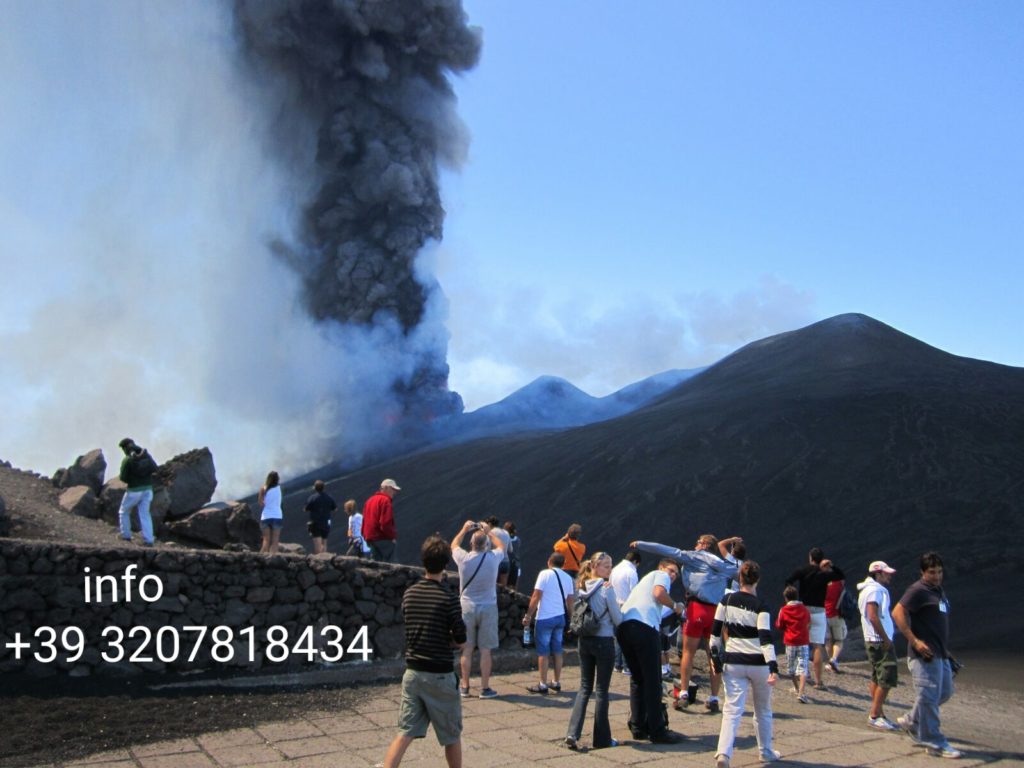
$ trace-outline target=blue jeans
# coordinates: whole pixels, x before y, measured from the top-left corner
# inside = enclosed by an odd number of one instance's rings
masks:
[[[121,538],[131,540],[131,511],[137,507],[140,527],[144,541],[148,544],[154,543],[154,536],[150,508],[154,492],[150,489],[137,491],[127,491],[122,499],[119,511],[119,519]]]
[[[563,638],[565,623],[564,615],[542,619],[538,619],[535,624],[535,643],[538,657],[545,657],[551,655],[561,655],[563,651]]]
[[[609,699],[608,694],[615,652],[613,637],[584,636],[579,639],[580,685],[571,715],[567,735],[574,740],[579,740],[589,701],[593,692],[595,703],[592,745],[595,749],[609,747],[611,743],[611,734],[609,721]]]
[[[908,716],[909,721],[912,725],[911,733],[919,742],[938,747],[945,746],[948,742],[940,729],[940,706],[950,699],[954,691],[951,666],[948,659],[934,659],[928,662],[918,658],[909,658],[909,664],[916,695],[916,700]]]

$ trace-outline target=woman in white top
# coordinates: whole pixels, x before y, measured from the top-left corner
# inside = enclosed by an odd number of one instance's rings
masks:
[[[345,554],[349,556],[363,557],[370,552],[369,546],[365,541],[362,534],[363,516],[358,510],[354,499],[348,499],[344,505],[344,511],[348,516],[348,547]]]
[[[278,551],[282,525],[283,525],[282,497],[279,476],[276,471],[270,471],[267,476],[264,486],[260,489],[258,498],[261,509],[262,544],[260,554],[274,554]]]

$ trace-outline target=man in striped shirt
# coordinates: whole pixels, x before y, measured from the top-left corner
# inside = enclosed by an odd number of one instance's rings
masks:
[[[421,549],[421,558],[426,571],[425,578],[408,588],[403,596],[402,609],[405,626],[407,668],[402,681],[402,697],[399,715],[399,732],[390,745],[383,764],[387,768],[396,768],[413,739],[425,737],[428,725],[433,725],[438,742],[444,747],[448,768],[462,768],[461,736],[462,728],[461,702],[453,665],[453,650],[461,648],[466,641],[466,631],[458,598],[441,582],[450,554],[450,544],[438,535],[427,538]]]
[[[781,759],[781,755],[773,749],[771,694],[779,673],[771,633],[771,619],[768,607],[755,593],[761,570],[753,560],[745,560],[739,570],[740,590],[724,596],[716,610],[711,639],[712,663],[723,677],[725,686],[725,705],[716,756],[716,768],[729,768],[737,729],[743,712],[748,689],[753,693],[755,732],[761,762],[773,762]],[[723,644],[723,627],[726,638]]]

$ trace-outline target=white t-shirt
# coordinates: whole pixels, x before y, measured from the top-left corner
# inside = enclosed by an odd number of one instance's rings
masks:
[[[661,620],[661,605],[654,600],[653,591],[655,586],[660,585],[667,591],[671,589],[671,578],[665,571],[655,570],[639,580],[621,609],[623,621],[637,620],[657,630],[660,626]]]
[[[349,518],[349,525],[351,532],[351,537],[359,541],[361,545],[361,550],[366,553],[371,551],[369,546],[363,538],[362,533],[363,515],[359,512],[354,512]]]
[[[637,585],[639,579],[636,565],[627,560],[623,560],[612,569],[609,579],[620,607],[624,604],[633,588]]]
[[[542,592],[537,611],[536,618],[540,620],[565,615],[566,609],[563,594],[567,597],[574,594],[574,587],[571,577],[559,568],[549,568],[544,570],[539,574],[534,588]]]
[[[866,613],[867,604],[873,602],[877,604],[879,619],[890,641],[893,639],[894,626],[891,614],[891,597],[887,588],[869,576],[865,581],[857,585],[859,590],[858,601],[858,606],[861,613],[861,621],[864,641],[879,643],[883,641],[867,618]]]
[[[283,518],[283,514],[281,506],[281,487],[278,485],[264,491],[264,504],[260,520],[279,519]]]

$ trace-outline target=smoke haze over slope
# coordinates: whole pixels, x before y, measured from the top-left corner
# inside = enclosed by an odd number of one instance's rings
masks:
[[[113,3],[67,6],[21,3],[8,5],[0,32],[1,110],[0,250],[6,299],[0,310],[0,359],[11,406],[0,426],[3,459],[46,472],[96,445],[116,456],[116,440],[129,433],[161,458],[202,444],[212,447],[224,492],[251,489],[271,467],[288,474],[345,451],[356,457],[405,415],[459,410],[458,396],[447,392],[445,305],[432,277],[416,267],[420,246],[441,234],[434,162],[457,162],[464,133],[455,120],[445,68],[472,66],[479,38],[465,27],[458,2],[433,4],[435,38],[426,40],[418,5],[404,4],[411,16],[361,15],[360,3],[336,3],[332,20],[315,20],[321,34],[351,34],[347,47],[363,58],[363,68],[331,66],[345,94],[386,83],[407,98],[384,97],[377,113],[417,111],[416,136],[390,140],[416,157],[418,177],[365,138],[377,125],[349,128],[347,162],[373,164],[382,186],[353,193],[371,207],[395,209],[388,196],[402,195],[401,213],[414,219],[420,202],[427,210],[420,233],[378,218],[357,249],[388,243],[394,252],[358,264],[369,309],[343,304],[332,285],[359,282],[332,264],[355,235],[342,228],[324,236],[324,219],[340,216],[322,201],[325,193],[340,198],[322,164],[333,143],[293,86],[302,69],[278,70],[242,54],[242,36],[251,43],[261,27],[238,5],[190,2],[156,6]],[[286,16],[299,26],[301,3],[260,5],[290,50],[307,50],[300,33],[274,16]],[[333,102],[332,126],[352,110]],[[447,60],[442,48],[455,40],[462,46]],[[399,298],[381,294],[380,288],[402,286]],[[429,392],[423,409],[416,400],[418,388]],[[416,27],[416,42],[402,31]],[[434,65],[429,82],[424,57]]]

